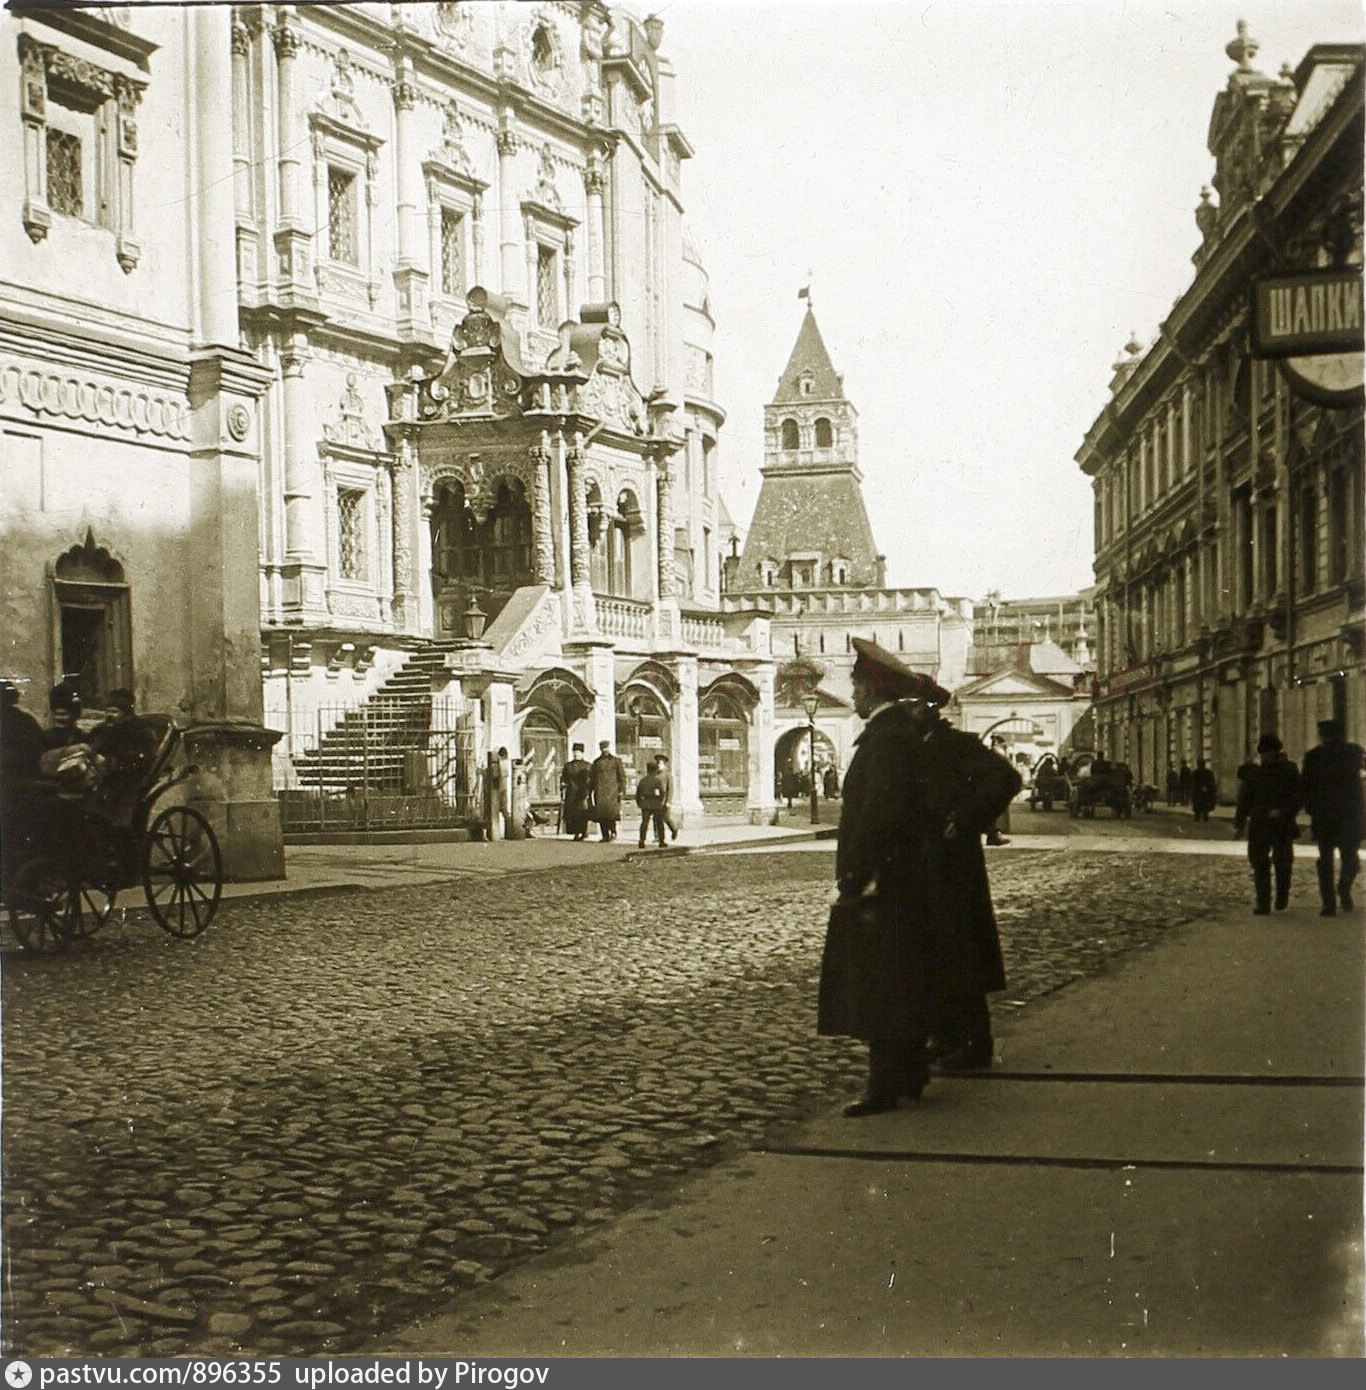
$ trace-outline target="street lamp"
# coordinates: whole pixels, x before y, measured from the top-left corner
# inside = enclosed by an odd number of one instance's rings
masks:
[[[809,751],[810,803],[810,820],[813,825],[819,823],[819,811],[817,795],[816,772],[815,719],[820,703],[819,695],[816,691],[812,691],[803,697],[803,705],[808,718]]]
[[[462,615],[462,628],[467,641],[476,642],[482,637],[487,619],[476,599],[472,596],[468,607]]]

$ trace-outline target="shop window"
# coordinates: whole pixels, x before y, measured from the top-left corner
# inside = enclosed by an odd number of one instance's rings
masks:
[[[730,695],[715,691],[700,702],[698,720],[699,788],[702,795],[744,795],[748,792],[749,774],[748,721],[742,708]]]
[[[616,753],[628,766],[628,778],[632,781],[645,774],[647,763],[660,753],[668,753],[671,742],[671,721],[668,709],[653,693],[636,687],[627,687],[618,699],[616,711]]]

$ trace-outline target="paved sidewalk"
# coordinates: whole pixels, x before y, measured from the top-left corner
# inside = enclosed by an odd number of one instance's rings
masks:
[[[1360,912],[1321,920],[1310,907],[1256,919],[1242,907],[1180,929],[1156,947],[999,1021],[997,1069],[983,1078],[935,1079],[919,1106],[853,1122],[833,1111],[795,1129],[780,1143],[684,1183],[668,1203],[630,1213],[612,1225],[512,1272],[444,1314],[385,1338],[379,1353],[460,1356],[860,1356],[865,1355],[1362,1356],[1363,931]]]
[[[662,851],[652,847],[641,852],[632,832],[606,845],[595,839],[576,843],[569,836],[541,835],[517,841],[479,842],[456,840],[425,843],[286,845],[286,879],[224,884],[224,900],[242,900],[288,894],[408,887],[473,876],[493,876],[621,860],[636,853],[647,856],[738,845],[761,848],[813,841],[812,827],[705,824],[695,828],[684,827],[677,842]]]

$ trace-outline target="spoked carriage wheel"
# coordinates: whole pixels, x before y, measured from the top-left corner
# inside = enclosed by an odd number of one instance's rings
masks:
[[[215,915],[221,895],[222,867],[220,850],[213,830],[200,814],[186,807],[172,807],[158,814],[148,830],[144,854],[143,882],[147,903],[159,925],[170,934],[183,938],[195,937],[206,929]]]
[[[40,856],[24,863],[16,873],[7,891],[6,909],[11,930],[23,950],[34,953],[55,952],[64,948],[76,933],[72,924],[72,883],[67,868],[54,857]]]

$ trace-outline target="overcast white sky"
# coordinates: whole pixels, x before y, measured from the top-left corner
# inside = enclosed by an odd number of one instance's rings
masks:
[[[718,327],[716,392],[729,417],[722,439],[722,489],[738,523],[747,526],[759,488],[763,406],[771,397],[802,318],[796,291],[810,279],[819,325],[860,417],[860,458],[874,535],[889,559],[889,582],[978,597],[992,587],[1012,598],[1074,591],[1092,582],[1091,491],[1072,457],[1108,397],[1110,369],[1132,329],[1145,345],[1193,275],[1194,209],[1214,167],[1205,145],[1212,102],[1235,67],[1224,51],[1242,17],[1262,46],[1254,65],[1269,73],[1297,63],[1315,42],[1360,41],[1364,24],[1359,0],[895,0],[876,3],[677,0],[661,4],[665,51],[679,71],[679,121],[698,152],[684,170],[689,229],[709,269]]]

